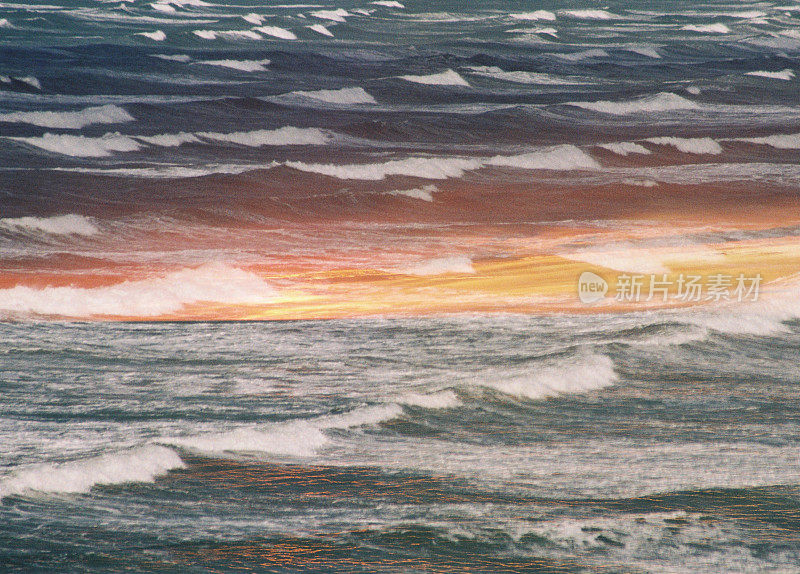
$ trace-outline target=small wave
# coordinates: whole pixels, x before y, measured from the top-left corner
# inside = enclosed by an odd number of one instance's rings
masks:
[[[127,451],[105,454],[90,458],[60,463],[45,463],[19,468],[0,479],[0,499],[7,496],[38,492],[61,493],[77,493],[88,492],[94,485],[105,484],[119,484],[131,482],[149,482],[171,470],[185,467],[183,462],[175,451],[167,447],[155,445],[148,445]]]
[[[105,105],[86,108],[78,111],[53,112],[49,111],[25,112],[13,112],[0,114],[0,122],[17,123],[23,123],[48,128],[71,129],[80,129],[89,125],[123,123],[135,120],[125,109],[115,105]]]
[[[674,93],[661,92],[661,93],[636,100],[616,102],[610,101],[584,102],[570,102],[566,104],[597,112],[614,115],[628,115],[640,113],[655,113],[678,110],[697,109],[697,104]]]
[[[389,7],[401,9],[404,9],[405,7],[403,4],[395,0],[372,0],[371,4],[385,7]]]
[[[433,185],[429,185],[421,188],[417,188],[401,190],[397,190],[389,192],[390,195],[396,195],[409,197],[415,199],[431,202],[434,200],[433,193],[437,191],[437,187]]]
[[[402,270],[401,273],[413,275],[424,276],[438,275],[451,273],[462,274],[472,274],[476,273],[470,258],[463,256],[458,256],[454,257],[449,257],[439,258],[423,262],[419,264]]]
[[[235,175],[258,170],[266,170],[276,167],[281,164],[275,162],[264,164],[210,164],[199,166],[174,165],[170,164],[133,168],[57,168],[62,171],[93,174],[110,177],[132,177],[154,179],[171,179],[205,177],[217,174]]]
[[[553,54],[553,56],[563,60],[574,62],[590,59],[603,58],[609,58],[610,56],[606,50],[600,49],[591,49],[567,54]]]
[[[613,362],[608,356],[597,354],[587,354],[559,361],[553,361],[540,366],[531,375],[523,377],[515,376],[499,377],[494,381],[486,381],[483,385],[509,395],[537,400],[568,394],[580,394],[604,388],[613,385],[618,379]]]
[[[563,145],[558,147],[512,156],[497,156],[486,158],[458,158],[454,157],[436,158],[413,157],[400,160],[392,160],[384,163],[339,165],[335,164],[310,164],[302,162],[286,162],[286,166],[303,171],[317,173],[341,179],[351,179],[377,181],[392,175],[399,175],[435,179],[444,179],[462,176],[465,172],[488,167],[506,167],[533,170],[548,170],[599,169],[599,164],[590,156],[575,146]]]
[[[7,218],[0,219],[0,228],[16,232],[35,232],[56,235],[73,235],[90,236],[99,233],[99,229],[90,218],[75,214],[68,214],[59,216],[47,217],[33,217]]]
[[[674,147],[683,153],[718,155],[722,153],[722,148],[720,144],[710,137],[700,138],[659,137],[646,139],[649,142],[658,145],[670,146]]]
[[[765,71],[756,71],[748,72],[744,75],[762,77],[770,79],[774,79],[786,81],[791,81],[795,76],[795,72],[790,69],[784,69],[784,70],[775,72]]]
[[[197,64],[208,65],[233,69],[246,72],[266,71],[265,65],[270,64],[270,60],[237,60],[226,59],[222,60],[210,60],[197,62]]]
[[[536,21],[540,20],[551,21],[555,21],[556,17],[555,13],[545,10],[535,10],[537,11],[522,13],[515,13],[509,14],[510,17],[515,19],[529,21]]]
[[[157,30],[152,32],[144,32],[136,34],[150,39],[154,41],[162,41],[166,40],[166,35],[162,30]]]
[[[421,84],[430,85],[462,86],[467,87],[471,86],[465,79],[452,69],[449,69],[444,72],[428,75],[404,75],[399,77],[407,81]]]
[[[178,311],[186,305],[201,302],[213,302],[227,304],[261,304],[271,302],[277,295],[276,291],[255,274],[239,269],[220,264],[210,263],[197,268],[180,270],[160,277],[131,281],[96,288],[56,287],[35,288],[20,286],[0,290],[0,312],[72,317],[117,316],[153,317]]]
[[[300,145],[323,145],[329,142],[332,138],[331,134],[320,129],[312,128],[283,127],[275,130],[259,130],[247,132],[222,133],[204,132],[196,134],[202,138],[252,147],[267,146]]]
[[[25,76],[21,77],[17,76],[10,76],[0,75],[0,83],[7,84],[12,84],[15,82],[21,83],[27,86],[35,89],[41,91],[42,87],[41,83],[37,77],[31,76]]]
[[[718,23],[717,24],[701,25],[694,25],[692,24],[683,26],[681,29],[686,31],[690,31],[700,33],[723,34],[730,33],[730,28],[724,24]]]
[[[506,29],[506,33],[534,34],[543,34],[558,38],[558,31],[556,28],[548,27],[539,27],[537,28],[515,28],[507,30]]]
[[[292,32],[286,29],[275,26],[261,26],[253,29],[265,35],[281,39],[290,40],[297,40],[297,36]]]
[[[334,34],[329,31],[326,27],[320,24],[316,24],[307,26],[306,27],[322,35],[330,37],[334,37]]]
[[[664,255],[645,249],[639,248],[628,242],[618,242],[609,246],[594,246],[558,253],[559,256],[571,261],[577,261],[604,268],[628,273],[647,274],[667,273],[670,269],[664,264]]]
[[[62,134],[47,133],[40,137],[16,137],[8,139],[22,142],[51,152],[74,157],[108,157],[114,152],[129,152],[136,151],[142,148],[141,144],[132,138],[118,133],[109,134],[95,138]]]
[[[740,141],[760,145],[767,145],[779,149],[800,149],[800,133],[794,134],[783,134],[760,137],[748,138],[740,138],[732,141]]]
[[[4,18],[0,18],[0,28],[9,29],[13,29],[14,27],[13,25],[8,19]]]
[[[247,22],[258,26],[262,24],[265,18],[259,14],[253,13],[246,14],[240,17]]]
[[[153,54],[152,57],[168,61],[174,61],[182,63],[187,63],[191,62],[192,58],[188,55],[182,54],[171,55],[165,54]]]
[[[605,10],[595,9],[585,9],[581,10],[564,10],[559,13],[576,19],[589,20],[604,20],[619,19],[620,16],[609,12]]]
[[[524,71],[506,71],[498,67],[490,66],[476,66],[467,68],[470,73],[503,81],[526,84],[553,85],[574,85],[575,82],[555,77],[549,74]]]
[[[626,51],[641,55],[647,57],[655,59],[661,59],[662,57],[656,48],[648,46],[629,46],[625,48]]]
[[[299,96],[334,104],[346,105],[353,104],[376,104],[377,102],[373,96],[360,87],[353,87],[334,90],[300,91],[291,92],[289,95]]]
[[[203,39],[208,40],[215,40],[217,37],[217,32],[210,30],[193,30],[193,34]]]
[[[324,431],[335,429],[345,429],[378,424],[392,419],[402,414],[402,407],[396,404],[360,408],[340,415],[325,415],[313,419],[297,420],[258,427],[241,428],[226,432],[184,437],[175,437],[162,441],[168,444],[193,450],[216,453],[225,452],[261,452],[281,456],[304,457],[312,456],[330,440]]]
[[[137,139],[151,145],[162,147],[177,147],[186,143],[202,143],[194,134],[183,132],[175,134],[163,134],[151,136],[136,136]]]
[[[309,13],[316,18],[328,20],[342,23],[346,21],[345,18],[352,15],[344,9],[338,9],[334,10],[320,10]]]
[[[396,402],[409,406],[415,406],[430,409],[446,409],[455,408],[461,405],[462,403],[453,391],[446,390],[435,393],[428,394],[408,393],[398,398]]]
[[[627,156],[631,154],[636,154],[649,155],[653,152],[643,146],[633,142],[620,142],[616,143],[612,143],[600,144],[597,146],[606,149],[616,154],[623,156]]]

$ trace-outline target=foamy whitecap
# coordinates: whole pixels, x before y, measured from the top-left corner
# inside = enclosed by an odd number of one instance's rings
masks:
[[[438,258],[422,262],[416,265],[401,270],[400,272],[404,274],[423,276],[429,276],[453,273],[458,274],[472,274],[476,273],[470,258],[463,256],[454,256],[450,257]]]
[[[730,33],[730,28],[724,24],[720,23],[715,24],[701,25],[696,25],[692,24],[683,26],[681,29],[686,31],[690,31],[700,33],[725,34]]]
[[[556,17],[555,13],[545,10],[537,10],[532,12],[519,13],[515,13],[509,14],[510,17],[518,20],[535,21],[541,20],[550,21],[555,21]]]
[[[330,37],[334,37],[334,34],[331,32],[324,26],[320,24],[316,24],[307,26],[306,27],[315,32],[322,35]]]
[[[196,134],[203,138],[221,142],[232,143],[252,147],[266,146],[305,145],[323,145],[329,143],[333,136],[328,132],[315,128],[299,128],[287,126],[273,130],[258,130],[247,132],[224,133],[204,132]]]
[[[275,26],[260,26],[253,29],[265,35],[281,39],[290,40],[296,40],[297,36],[292,32],[286,29]]]
[[[786,81],[791,81],[795,76],[795,72],[791,69],[784,69],[784,70],[775,72],[767,71],[756,71],[748,72],[744,75],[759,77],[762,77],[770,79],[774,79]]]
[[[437,191],[437,187],[433,185],[429,185],[421,188],[417,188],[401,190],[397,190],[389,192],[390,195],[397,195],[430,202],[434,201],[433,193]]]
[[[118,133],[109,134],[95,138],[62,134],[47,133],[40,137],[22,137],[8,138],[51,152],[74,157],[106,157],[115,152],[129,152],[136,151],[142,148],[141,144],[131,137],[122,135]]]
[[[176,446],[204,452],[261,452],[277,456],[307,457],[313,455],[331,440],[324,431],[335,429],[346,429],[376,424],[393,419],[402,414],[402,409],[397,403],[377,406],[360,408],[337,415],[325,415],[314,418],[249,427],[238,428],[231,431],[184,437],[175,437],[161,440],[162,442]]]
[[[4,18],[0,18],[0,28],[9,29],[13,29],[14,27],[10,21],[8,19]]]
[[[0,289],[0,313],[31,314],[69,317],[122,316],[153,317],[178,311],[188,304],[203,302],[250,305],[270,303],[277,296],[277,292],[257,275],[244,270],[220,264],[213,263],[192,269],[186,269],[151,278],[126,281],[108,286],[92,288],[66,287],[53,287],[35,288],[24,286]]]
[[[488,387],[509,395],[537,400],[568,394],[579,394],[601,389],[613,385],[618,379],[613,362],[609,357],[599,354],[582,354],[566,359],[551,361],[532,367],[530,375],[506,374],[498,373],[489,380],[478,384]]]
[[[399,77],[407,81],[422,84],[429,85],[460,86],[469,87],[470,85],[465,79],[452,69],[449,69],[443,72],[427,75],[404,75]]]
[[[166,35],[162,30],[158,30],[151,32],[145,32],[135,34],[140,35],[144,37],[148,38],[154,41],[163,41],[166,39]]]
[[[561,10],[559,13],[572,18],[586,20],[608,20],[621,18],[619,16],[602,9],[576,9],[574,10]]]
[[[738,138],[732,141],[739,141],[761,145],[767,145],[779,149],[800,149],[800,133],[793,134],[781,134],[761,137],[747,138]]]
[[[647,57],[655,59],[661,59],[662,57],[656,48],[649,46],[629,46],[625,48],[626,51],[641,55]]]
[[[4,229],[17,232],[34,233],[42,233],[54,235],[73,235],[90,236],[99,233],[99,229],[91,218],[75,214],[68,214],[59,216],[45,217],[36,217],[4,218],[0,219],[0,229]]]
[[[467,68],[470,73],[503,81],[526,84],[553,85],[574,85],[576,82],[556,77],[549,74],[543,73],[524,71],[506,71],[498,67],[490,66],[476,66]]]
[[[150,136],[136,136],[137,139],[148,144],[163,147],[177,147],[186,143],[200,143],[200,140],[193,134],[184,132],[173,134],[162,134]]]
[[[400,9],[404,9],[405,7],[403,4],[395,0],[372,0],[371,4],[380,6],[397,8]]]
[[[125,109],[115,105],[92,106],[78,111],[56,111],[14,112],[0,114],[0,122],[17,123],[23,123],[48,128],[71,129],[80,129],[93,124],[109,124],[129,122],[135,120]]]
[[[454,392],[449,390],[428,394],[418,393],[407,393],[394,400],[404,405],[424,408],[429,409],[446,409],[455,408],[461,405],[462,403]]]
[[[168,61],[174,61],[184,63],[189,63],[192,59],[189,55],[181,54],[170,55],[166,54],[153,54],[152,57]]]
[[[610,58],[609,54],[606,50],[600,49],[590,49],[572,53],[565,53],[553,54],[553,56],[563,60],[575,62],[591,59],[601,59]]]
[[[345,18],[352,15],[344,9],[337,9],[335,10],[320,10],[312,12],[311,11],[311,15],[317,18],[322,19],[329,20],[337,22],[346,22]]]
[[[722,148],[720,144],[710,137],[700,138],[659,137],[646,139],[646,141],[654,144],[674,147],[683,153],[698,154],[718,155],[722,153]]]
[[[575,146],[569,144],[524,154],[509,156],[497,156],[485,158],[431,157],[414,157],[381,163],[340,165],[334,164],[313,164],[291,161],[284,165],[302,171],[317,173],[341,179],[371,180],[376,181],[394,175],[401,175],[432,179],[444,179],[462,176],[465,172],[488,167],[504,167],[535,170],[550,170],[597,169],[601,166],[590,156]]]
[[[334,90],[300,91],[291,92],[289,95],[299,96],[333,104],[347,105],[356,104],[376,104],[377,102],[373,96],[360,87],[353,87]]]
[[[210,30],[196,30],[192,33],[202,39],[209,40],[215,40],[217,37],[217,32]]]
[[[556,28],[548,27],[537,27],[535,28],[515,28],[507,30],[506,29],[506,33],[533,34],[543,34],[551,36],[557,39],[558,35],[558,31]]]
[[[617,142],[615,143],[598,144],[598,147],[609,150],[618,155],[625,156],[632,154],[637,154],[648,155],[652,153],[650,150],[639,144],[632,142]]]
[[[689,110],[699,108],[696,103],[673,93],[662,92],[655,95],[629,101],[569,102],[565,104],[597,112],[614,115],[627,115],[643,113],[657,113],[678,110]]]
[[[94,485],[119,484],[133,482],[150,482],[171,470],[183,468],[185,465],[176,452],[169,448],[157,445],[148,445],[126,451],[105,454],[85,459],[58,463],[44,463],[17,468],[10,473],[0,478],[0,499],[12,495],[29,494],[33,492],[58,493],[79,493],[88,492]]]
[[[222,60],[210,60],[197,62],[197,64],[207,65],[227,68],[247,72],[266,71],[266,67],[271,61],[267,59],[263,60],[240,60],[224,59]]]

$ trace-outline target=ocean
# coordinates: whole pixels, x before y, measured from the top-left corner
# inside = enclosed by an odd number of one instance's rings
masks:
[[[312,572],[783,573],[800,571],[800,78],[800,4],[783,1],[610,1],[313,0],[300,3],[241,0],[45,0],[0,3],[0,572]]]

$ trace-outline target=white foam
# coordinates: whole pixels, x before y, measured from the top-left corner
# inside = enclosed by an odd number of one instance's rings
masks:
[[[165,164],[150,167],[128,168],[56,168],[62,171],[66,171],[116,177],[135,177],[157,179],[167,179],[205,177],[216,174],[227,174],[234,175],[259,170],[266,170],[279,166],[278,162],[272,162],[265,164],[207,164],[200,166],[192,166]]]
[[[261,25],[264,21],[264,17],[258,14],[254,13],[249,13],[249,14],[241,16],[241,18],[248,22],[257,26]]]
[[[648,46],[629,46],[624,49],[630,52],[638,54],[643,56],[652,58],[657,59],[663,58],[656,48]]]
[[[226,59],[222,60],[212,60],[196,62],[199,64],[208,65],[233,69],[246,72],[266,71],[265,66],[269,64],[271,60],[239,60]]]
[[[469,83],[455,71],[451,69],[449,69],[444,72],[428,75],[406,75],[400,76],[400,78],[410,82],[429,85],[466,86],[464,87],[469,87]]]
[[[177,147],[186,143],[200,143],[200,141],[194,134],[183,132],[175,134],[162,134],[151,136],[137,136],[136,139],[152,145],[163,147]]]
[[[114,152],[131,152],[141,149],[141,144],[131,137],[115,133],[94,138],[82,136],[47,133],[40,137],[17,137],[8,139],[22,142],[51,152],[74,157],[109,157]]]
[[[724,24],[716,23],[717,24],[701,25],[688,25],[681,27],[682,30],[695,32],[702,33],[725,34],[730,33],[730,28]]]
[[[690,94],[694,95],[698,95],[702,92],[701,88],[700,88],[696,86],[687,86],[686,91]]]
[[[567,61],[579,61],[596,58],[609,58],[610,56],[608,52],[602,49],[590,49],[568,54],[554,54],[554,56]]]
[[[795,72],[790,69],[786,69],[777,72],[763,71],[756,71],[748,72],[744,75],[768,78],[769,79],[774,79],[786,81],[791,81],[795,76]]]
[[[454,256],[434,259],[403,269],[401,272],[405,274],[424,276],[438,275],[451,273],[462,274],[474,274],[475,272],[470,258],[463,256]]]
[[[4,18],[0,18],[0,28],[11,29],[15,28],[14,27],[9,20]]]
[[[199,37],[206,40],[214,40],[217,38],[217,34],[215,31],[207,30],[196,30],[192,33]]]
[[[275,26],[261,26],[254,29],[257,31],[268,36],[289,40],[296,40],[297,36],[292,32],[284,28],[279,27]]]
[[[151,6],[154,10],[165,13],[176,13],[176,8],[167,3],[158,2],[156,3],[152,3]]]
[[[346,22],[345,18],[352,15],[344,9],[337,9],[335,10],[322,10],[311,12],[311,15],[317,18],[322,19],[329,20],[337,22]]]
[[[291,92],[291,94],[326,102],[328,103],[345,105],[354,104],[375,104],[377,103],[373,96],[360,87],[353,87],[334,90],[300,91]]]
[[[261,452],[279,456],[302,457],[311,456],[331,440],[324,431],[332,429],[345,429],[377,424],[389,420],[402,414],[402,409],[397,403],[372,407],[365,407],[337,415],[325,415],[313,419],[297,420],[253,427],[241,428],[226,432],[186,437],[176,437],[164,440],[166,443],[185,448],[206,452]]]
[[[656,274],[669,272],[669,268],[665,264],[663,255],[653,251],[637,247],[628,242],[617,242],[611,245],[592,246],[573,250],[568,252],[558,252],[559,256],[572,261],[577,261],[600,267],[628,273],[645,274]]]
[[[26,112],[13,112],[0,114],[0,122],[23,123],[49,128],[70,129],[79,129],[94,124],[108,124],[129,122],[135,119],[124,109],[115,105],[105,105],[86,108],[82,110],[57,112],[48,111]]]
[[[539,27],[535,28],[515,28],[506,30],[506,33],[534,34],[544,34],[549,35],[555,38],[559,37],[558,36],[558,31],[556,28],[548,27]]]
[[[741,141],[761,145],[768,145],[777,149],[800,149],[800,133],[794,134],[781,134],[761,137],[747,138],[740,138],[733,141]]]
[[[435,393],[427,394],[410,393],[403,395],[395,400],[399,403],[409,406],[415,406],[430,409],[446,409],[455,408],[461,405],[462,403],[453,391],[447,390]]]
[[[652,153],[650,150],[634,142],[620,142],[616,143],[612,143],[600,144],[597,146],[606,149],[616,154],[623,156],[627,156],[630,154],[637,154],[648,155]]]
[[[484,382],[480,385],[495,389],[505,394],[537,400],[568,394],[586,393],[613,385],[618,379],[613,362],[608,356],[597,354],[587,354],[567,359],[550,362],[536,368],[530,375],[523,377],[513,375],[495,377],[495,380]]]
[[[555,13],[545,10],[535,10],[537,11],[522,13],[515,13],[509,14],[510,17],[515,19],[529,21],[536,21],[540,20],[551,21],[555,21],[556,17]]]
[[[409,197],[415,199],[431,202],[434,200],[433,193],[437,191],[437,187],[433,185],[428,185],[421,188],[417,188],[402,190],[397,190],[389,192],[389,194]]]
[[[57,287],[33,288],[24,285],[0,290],[0,311],[18,313],[72,317],[89,317],[98,315],[152,317],[178,311],[188,304],[203,302],[251,305],[269,303],[277,296],[276,291],[255,274],[221,264],[211,263],[197,268],[180,270],[162,276],[132,281],[126,281],[108,286],[95,288]]]
[[[316,24],[307,26],[306,27],[317,33],[330,37],[334,37],[334,34],[329,31],[326,27],[320,24]]]
[[[273,130],[258,130],[247,132],[224,133],[202,132],[196,135],[208,139],[252,147],[266,146],[305,145],[323,145],[329,142],[332,138],[331,134],[323,130],[315,128],[299,128],[288,126]]]
[[[622,180],[623,184],[631,185],[641,187],[649,188],[658,186],[658,182],[654,180],[650,179],[636,178],[627,178]]]
[[[144,32],[136,34],[149,38],[154,41],[163,41],[166,39],[166,35],[162,30],[157,30],[152,32]]]
[[[42,90],[42,86],[40,80],[33,76],[25,76],[21,77],[17,77],[16,79],[21,82],[26,84],[38,90]]]
[[[646,139],[646,141],[659,145],[671,146],[674,147],[683,153],[718,155],[722,153],[722,148],[720,144],[710,137],[700,138],[659,137]]]
[[[512,156],[496,156],[488,158],[468,158],[446,157],[442,158],[414,157],[398,160],[391,160],[383,163],[339,165],[335,164],[310,164],[302,162],[287,162],[286,166],[303,171],[318,173],[341,179],[369,180],[376,181],[392,175],[400,175],[418,177],[429,179],[444,179],[462,176],[465,172],[488,167],[508,167],[521,169],[548,170],[599,169],[599,165],[593,158],[575,146],[563,145],[558,147]]]
[[[234,38],[238,38],[250,40],[263,40],[263,37],[257,33],[251,30],[228,30],[224,31],[218,31],[217,34]]]
[[[188,63],[193,59],[189,55],[179,54],[173,55],[159,54],[155,54],[151,56],[153,57],[168,61],[174,61],[184,63]]]
[[[610,115],[628,115],[642,113],[656,113],[677,110],[697,109],[697,104],[674,93],[664,92],[636,100],[615,102],[611,101],[583,102],[570,102],[566,104]]]
[[[77,493],[88,492],[94,485],[105,484],[119,484],[131,482],[149,482],[173,469],[183,468],[185,465],[175,451],[167,447],[155,445],[149,445],[125,451],[105,454],[90,458],[60,463],[45,463],[18,468],[0,479],[0,499],[7,496],[37,492],[62,493]]]
[[[99,233],[99,229],[90,218],[75,214],[69,214],[60,216],[44,217],[34,217],[4,218],[0,219],[0,228],[13,231],[30,232],[37,232],[55,235],[73,235],[90,236]]]
[[[397,8],[400,9],[404,9],[405,7],[403,4],[395,0],[372,0],[371,4],[380,6]]]
[[[585,9],[583,10],[564,10],[559,12],[567,16],[578,19],[597,20],[607,20],[620,18],[621,17],[605,10],[595,9]]]
[[[548,74],[535,72],[521,71],[506,71],[498,67],[490,66],[476,66],[467,68],[470,73],[503,81],[526,84],[553,85],[571,85],[575,83],[571,81],[558,78]]]

